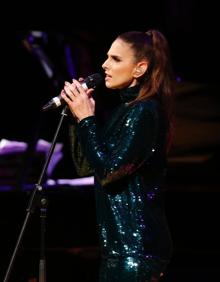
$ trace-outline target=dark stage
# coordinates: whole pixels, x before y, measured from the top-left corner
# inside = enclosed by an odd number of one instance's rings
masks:
[[[177,6],[171,10],[165,9],[161,21],[155,26],[163,30],[170,41],[177,81],[175,101],[176,122],[175,126],[174,143],[168,159],[168,170],[164,193],[167,215],[174,243],[174,255],[165,276],[161,278],[161,282],[207,282],[218,281],[220,274],[219,262],[220,250],[219,238],[220,192],[219,162],[220,154],[220,98],[219,73],[213,70],[213,64],[217,64],[219,48],[215,42],[217,27],[205,24],[202,16],[205,12],[205,7],[197,14],[192,0],[188,5]],[[42,113],[42,106],[59,93],[65,80],[69,80],[73,77],[87,76],[100,71],[100,66],[104,59],[108,47],[114,36],[127,28],[120,31],[88,31],[74,30],[62,31],[50,30],[42,32],[40,38],[35,35],[34,44],[28,41],[31,30],[19,30],[5,34],[5,40],[1,46],[2,54],[3,81],[2,86],[0,120],[1,120],[0,135],[0,278],[2,282],[7,269],[24,220],[31,194],[40,175],[45,159],[45,151],[37,148],[38,140],[44,140],[51,144],[60,116],[60,111]],[[54,165],[45,176],[43,184],[43,195],[48,199],[45,240],[47,282],[97,282],[99,262],[99,247],[96,230],[95,206],[92,183],[70,182],[78,177],[70,156],[67,123],[64,119],[57,141],[62,145],[57,152]],[[8,281],[17,282],[38,282],[39,271],[41,222],[39,205],[37,205],[30,217]],[[107,96],[103,97],[101,92],[97,91],[95,98],[100,116],[107,114],[114,105],[115,97]],[[4,147],[7,141],[23,142],[16,145],[10,154]],[[141,27],[154,25],[155,20]]]

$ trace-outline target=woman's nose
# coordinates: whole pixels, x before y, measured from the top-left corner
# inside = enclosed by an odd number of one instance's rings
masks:
[[[107,69],[107,61],[106,59],[102,65],[102,67],[104,70]]]

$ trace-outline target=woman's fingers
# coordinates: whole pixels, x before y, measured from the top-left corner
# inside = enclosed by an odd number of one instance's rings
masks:
[[[65,94],[72,100],[79,94],[79,90],[77,88],[75,84],[70,84],[69,82],[65,82],[64,91],[65,89]]]
[[[74,79],[71,81],[73,81],[71,85],[74,85],[75,87],[75,91],[76,89],[79,93],[84,95],[85,93],[86,95],[86,90],[79,81],[78,81]]]
[[[77,80],[81,83],[84,81],[84,78],[81,77]]]
[[[78,81],[74,79],[73,78],[72,83],[70,83],[67,81],[65,81],[63,96],[65,93],[65,95],[69,100],[73,101],[80,95],[81,98],[85,98],[86,100],[86,97],[91,98],[91,95],[94,90],[94,89],[90,88],[92,89],[85,90],[81,83]]]
[[[73,101],[69,95],[67,94],[65,90],[62,90],[61,93],[62,98],[68,103],[72,102]]]

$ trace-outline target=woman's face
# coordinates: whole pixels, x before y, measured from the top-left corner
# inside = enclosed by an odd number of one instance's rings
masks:
[[[134,76],[136,66],[137,66],[134,55],[133,51],[129,44],[125,42],[120,39],[116,39],[112,44],[107,54],[107,60],[103,63],[102,67],[105,71],[106,76],[105,79],[105,84],[107,88],[114,89],[121,89],[125,87],[129,87],[133,86],[137,84],[137,80]]]

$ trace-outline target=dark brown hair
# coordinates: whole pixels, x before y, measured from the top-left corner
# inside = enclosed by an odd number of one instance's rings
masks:
[[[130,45],[134,53],[134,57],[137,62],[141,60],[146,59],[149,65],[147,71],[139,78],[140,88],[140,92],[136,99],[132,103],[142,100],[146,100],[152,97],[158,98],[163,106],[164,112],[166,116],[169,129],[171,129],[172,125],[173,107],[173,94],[174,90],[173,88],[175,80],[173,70],[171,64],[170,52],[167,40],[161,32],[157,30],[150,30],[146,32],[134,31],[126,32],[118,36],[118,39],[122,40]]]

